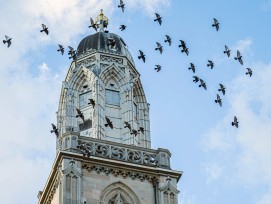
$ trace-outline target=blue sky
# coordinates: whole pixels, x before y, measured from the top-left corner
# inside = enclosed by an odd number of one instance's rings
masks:
[[[271,79],[271,43],[270,36],[271,0],[248,1],[242,0],[217,1],[213,0],[202,1],[162,0],[125,0],[127,9],[123,14],[117,7],[117,1],[105,0],[70,0],[34,0],[22,1],[16,0],[0,1],[0,36],[8,35],[13,38],[13,43],[8,50],[4,44],[0,47],[1,58],[0,75],[1,108],[2,120],[0,125],[2,146],[0,150],[0,182],[1,202],[8,204],[27,204],[37,202],[36,194],[43,189],[55,157],[55,138],[50,133],[51,123],[56,121],[55,114],[57,109],[61,85],[70,64],[67,54],[62,56],[56,51],[58,43],[76,48],[82,38],[95,32],[88,29],[89,17],[95,18],[102,7],[109,18],[109,31],[120,35],[128,46],[140,73],[146,96],[151,108],[151,126],[152,148],[165,147],[172,152],[172,169],[185,171],[179,183],[179,204],[222,204],[226,203],[271,204]],[[196,74],[207,82],[207,92],[192,82],[193,73],[187,69],[191,61],[196,65]],[[222,97],[224,107],[220,107],[214,102],[220,82],[226,86],[226,95]],[[185,40],[190,51],[189,57],[181,53],[178,47],[180,40]],[[233,59],[237,49],[242,52],[244,63],[243,67]],[[155,12],[161,13],[163,19],[162,27],[153,22]],[[49,37],[39,32],[42,23],[48,25],[50,33]],[[234,128],[230,125],[234,115],[240,119],[240,128]],[[166,33],[174,39],[171,48],[163,42]],[[146,64],[136,58],[140,49],[146,53]],[[164,53],[160,55],[155,49],[157,41],[163,43]],[[213,17],[217,18],[220,23],[219,33],[212,27]],[[225,44],[233,51],[228,59],[223,53]],[[206,66],[208,58],[215,62],[215,67],[212,71]],[[162,71],[157,74],[154,70],[154,64],[162,64]],[[251,78],[245,75],[247,66],[254,70]],[[127,24],[127,29],[122,32],[118,29],[120,24]]]

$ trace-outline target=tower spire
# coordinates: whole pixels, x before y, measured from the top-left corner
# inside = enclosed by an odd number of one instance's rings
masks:
[[[100,32],[104,32],[104,28],[107,28],[108,22],[108,18],[104,15],[103,10],[102,8],[100,11],[100,13],[96,19],[96,24],[99,26]]]

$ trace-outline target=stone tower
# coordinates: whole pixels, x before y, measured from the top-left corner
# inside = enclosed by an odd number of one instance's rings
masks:
[[[56,138],[56,158],[44,189],[38,193],[39,204],[178,204],[178,196],[177,183],[181,176],[182,172],[172,170],[170,166],[171,153],[166,149],[159,148],[155,150],[151,149],[149,108],[140,79],[140,75],[136,69],[133,59],[123,39],[117,35],[103,30],[107,26],[108,20],[101,11],[100,15],[96,18],[96,23],[99,28],[98,32],[83,39],[78,46],[74,59],[63,82],[57,114],[57,124],[58,134]]]

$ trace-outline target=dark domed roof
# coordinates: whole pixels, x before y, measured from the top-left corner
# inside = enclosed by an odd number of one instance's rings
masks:
[[[83,55],[89,52],[95,51],[104,52],[123,55],[127,57],[133,64],[133,60],[130,53],[129,52],[125,43],[122,39],[122,38],[117,35],[112,33],[98,32],[96,33],[88,36],[83,39],[79,44],[77,50],[77,57],[80,57],[80,55]],[[108,39],[114,39],[116,43],[116,47],[112,48],[108,45]]]

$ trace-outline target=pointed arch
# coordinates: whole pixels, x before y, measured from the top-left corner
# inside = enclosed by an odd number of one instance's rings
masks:
[[[100,199],[100,204],[109,204],[114,203],[113,200],[119,197],[120,198],[124,201],[124,204],[141,204],[139,199],[132,189],[131,189],[126,185],[123,183],[119,181],[111,184],[104,189],[101,194]]]

